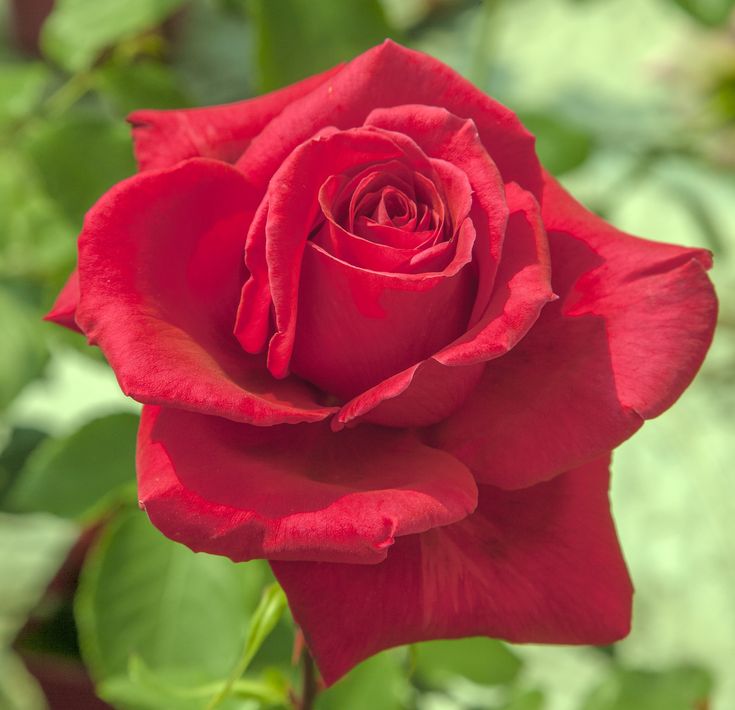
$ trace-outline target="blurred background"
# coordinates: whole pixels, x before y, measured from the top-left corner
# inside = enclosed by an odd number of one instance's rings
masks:
[[[673,410],[645,426],[614,458],[613,509],[637,591],[632,634],[614,647],[515,647],[483,639],[425,644],[383,653],[359,667],[316,702],[321,710],[732,710],[735,706],[735,416],[735,0],[55,0],[0,0],[0,710],[104,708],[92,688],[113,707],[157,710],[289,707],[289,688],[301,682],[291,663],[294,625],[264,603],[254,611],[270,573],[264,563],[235,564],[191,552],[161,537],[135,508],[134,451],[137,405],[123,397],[101,356],[77,337],[40,320],[74,263],[75,241],[85,211],[109,186],[135,171],[125,114],[134,109],[195,106],[239,100],[286,84],[358,54],[387,36],[438,57],[518,113],[537,137],[541,161],[586,204],[624,230],[655,239],[710,248],[721,305],[719,332],[701,374]],[[272,612],[272,630],[242,678],[232,674],[245,647],[258,647],[247,624]]]

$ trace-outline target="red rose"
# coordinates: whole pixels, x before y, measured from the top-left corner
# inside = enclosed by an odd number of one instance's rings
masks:
[[[111,189],[89,212],[79,242],[79,266],[48,318],[78,328],[103,350],[126,393],[144,403],[138,453],[139,499],[156,527],[189,547],[238,559],[269,558],[327,682],[333,681],[363,658],[387,646],[425,639],[483,634],[520,642],[609,643],[627,634],[632,591],[607,505],[609,451],[674,402],[698,370],[712,335],[717,303],[707,276],[710,254],[624,235],[576,203],[539,165],[532,137],[513,114],[434,59],[387,42],[347,65],[261,98],[221,107],[173,112],[141,111],[130,116],[141,173]]]

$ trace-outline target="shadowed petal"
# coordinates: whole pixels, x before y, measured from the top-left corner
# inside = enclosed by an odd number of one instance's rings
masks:
[[[106,194],[88,213],[79,242],[80,303],[76,315],[77,322],[92,344],[98,344],[114,369],[123,391],[141,402],[167,404],[260,424],[321,420],[334,410],[317,404],[311,387],[293,380],[276,381],[265,371],[264,358],[245,354],[231,333],[244,274],[242,259],[243,241],[254,210],[245,180],[239,172],[224,163],[195,158],[167,170],[142,173],[122,182]]]
[[[458,411],[435,427],[430,437],[432,444],[451,452],[470,466],[480,482],[510,488],[528,486],[579,465],[617,446],[641,427],[643,420],[660,414],[674,402],[694,377],[710,344],[718,305],[706,270],[712,263],[708,252],[648,241],[624,234],[586,210],[549,178],[541,212],[549,235],[553,287],[560,300],[547,306],[527,336],[507,355],[490,363],[477,387]]]
[[[425,426],[440,421],[458,409],[476,386],[482,375],[486,362],[507,354],[534,326],[542,309],[553,296],[549,280],[549,260],[546,236],[534,197],[512,184],[507,187],[508,203],[511,210],[505,241],[505,252],[500,264],[495,288],[488,303],[468,331],[430,357],[385,380],[349,401],[333,419],[333,428],[337,429],[357,419],[391,426]],[[479,423],[468,435],[482,437]]]
[[[388,647],[431,639],[486,635],[516,642],[580,644],[609,644],[625,636],[629,631],[632,589],[616,536],[608,502],[608,456],[545,483],[520,491],[509,492],[482,486],[477,512],[461,522],[398,540],[383,563],[372,566],[298,562],[275,562],[271,565],[288,598],[295,619],[300,626],[326,682],[330,685],[366,657]]]
[[[237,561],[259,557],[342,562],[375,563],[384,559],[395,538],[460,520],[475,509],[478,491],[470,472],[450,455],[423,445],[412,432],[365,427],[335,435],[326,423],[257,427],[175,409],[145,406],[139,436],[138,461],[139,497],[154,524],[166,535],[199,551],[225,555]]]

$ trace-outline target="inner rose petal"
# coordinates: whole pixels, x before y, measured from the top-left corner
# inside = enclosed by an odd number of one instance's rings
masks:
[[[353,242],[355,236],[365,236],[369,241],[397,248],[391,254],[395,257],[392,270],[413,273],[440,271],[451,261],[458,226],[462,224],[472,208],[472,189],[466,175],[450,163],[439,159],[430,159],[434,179],[430,180],[420,173],[414,175],[417,195],[423,196],[432,205],[422,204],[423,212],[419,226],[423,226],[427,223],[437,225],[433,230],[417,231],[413,232],[390,225],[379,224],[372,220],[364,220],[354,236],[344,234],[344,230],[331,228],[332,232],[339,232],[341,249],[331,251],[338,256],[346,251],[344,247]],[[354,265],[380,269],[376,264],[347,258]]]
[[[468,215],[472,205],[472,190],[468,180],[462,171],[443,160],[428,159],[429,177],[418,171],[408,176],[405,171],[406,166],[398,161],[382,164],[374,170],[367,168],[352,177],[348,175],[333,175],[324,182],[319,193],[319,202],[326,221],[312,235],[311,240],[339,259],[358,267],[386,272],[407,273],[440,272],[449,264],[454,253],[457,229]],[[406,226],[399,228],[390,212],[390,208],[405,210]],[[412,193],[420,204],[410,200],[406,192]],[[344,218],[358,216],[354,224]],[[356,194],[348,195],[349,189],[356,189]],[[388,170],[399,174],[395,177]],[[430,226],[434,228],[416,230]]]
[[[245,253],[250,277],[244,288],[234,333],[249,352],[268,341],[267,367],[278,379],[291,371],[331,394],[347,398],[436,352],[465,331],[477,292],[477,270],[472,264],[476,232],[469,215],[473,201],[469,179],[447,161],[432,159],[407,135],[376,127],[345,130],[329,129],[296,149],[274,177],[247,238]],[[356,223],[364,219],[371,240],[349,230],[351,218]],[[298,332],[308,333],[306,340],[298,336]],[[257,338],[247,335],[256,328]]]
[[[323,213],[329,218],[348,232],[369,240],[402,248],[418,247],[431,238],[434,242],[444,236],[444,199],[434,183],[436,176],[431,166],[427,165],[430,174],[426,176],[400,161],[392,161],[362,169],[354,175],[334,175],[330,177],[320,191],[319,198]],[[394,228],[393,232],[385,232],[382,227]],[[447,236],[452,235],[449,228]],[[414,238],[413,232],[419,233]]]
[[[407,221],[416,210],[415,202],[409,200],[402,192],[391,186],[384,189],[381,194],[381,198],[375,214],[375,219],[380,223],[403,227]]]
[[[409,198],[404,192],[390,184],[385,187],[377,194],[367,196],[362,203],[352,226],[352,231],[361,237],[399,247],[414,247],[423,246],[430,238],[433,243],[450,238],[453,232],[451,223],[446,223],[445,195],[437,184],[438,177],[435,173],[428,177],[420,173],[413,174],[413,199]],[[419,211],[421,215],[420,222],[417,218]],[[393,230],[387,232],[384,227]]]
[[[359,214],[365,214],[375,209],[382,189],[389,185],[394,186],[402,191],[410,200],[415,201],[415,193],[413,183],[413,168],[400,161],[392,161],[369,166],[351,177],[347,174],[332,177],[339,180],[339,190],[332,195],[334,201],[332,207],[336,219],[352,230],[356,219]],[[371,198],[373,203],[367,204]]]
[[[348,399],[366,390],[394,374],[430,356],[465,332],[477,289],[476,276],[470,262],[475,238],[472,222],[467,218],[458,232],[453,259],[444,271],[412,274],[387,273],[358,268],[336,258],[310,240],[305,250],[298,310],[299,314],[292,360],[292,372],[339,398]]]

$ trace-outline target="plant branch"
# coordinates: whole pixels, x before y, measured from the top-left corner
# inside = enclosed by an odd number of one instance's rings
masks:
[[[314,660],[306,647],[302,653],[302,694],[299,705],[299,710],[313,710],[316,697],[319,691]]]

